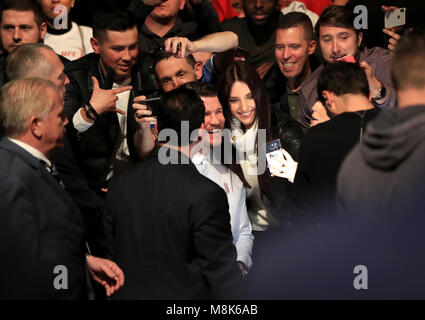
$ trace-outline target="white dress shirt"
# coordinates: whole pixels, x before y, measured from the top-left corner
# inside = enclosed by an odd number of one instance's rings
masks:
[[[210,153],[206,156],[200,153],[197,153],[193,156],[192,161],[195,165],[200,173],[220,186],[226,193],[228,199],[232,233],[233,237],[233,244],[235,245],[237,252],[237,260],[243,262],[248,268],[251,267],[252,263],[251,257],[254,237],[252,234],[252,228],[248,216],[246,206],[246,191],[240,179],[232,172],[228,168],[221,164],[215,164],[212,160],[212,153]]]

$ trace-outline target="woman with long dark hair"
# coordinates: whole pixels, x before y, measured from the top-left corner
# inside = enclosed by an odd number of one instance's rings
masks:
[[[227,128],[231,129],[231,142],[239,153],[243,155],[239,161],[243,176],[250,186],[247,190],[247,202],[248,214],[254,231],[264,231],[274,226],[290,223],[290,219],[286,216],[285,205],[288,195],[290,184],[288,180],[276,177],[271,177],[270,172],[261,162],[265,163],[265,150],[264,141],[259,141],[261,136],[267,141],[275,139],[280,139],[282,147],[297,161],[298,153],[302,132],[297,122],[293,121],[290,116],[276,110],[272,111],[267,95],[262,82],[254,67],[244,61],[235,61],[228,68],[219,83],[219,97],[224,110]],[[261,128],[261,135],[257,134]]]

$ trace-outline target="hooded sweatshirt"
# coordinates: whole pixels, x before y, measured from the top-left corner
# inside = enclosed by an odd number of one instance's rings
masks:
[[[337,186],[337,198],[341,211],[354,217],[365,217],[369,219],[384,215],[412,213],[424,208],[425,198],[425,106],[412,106],[406,108],[389,110],[381,113],[366,129],[363,140],[350,153],[345,160],[339,172]]]

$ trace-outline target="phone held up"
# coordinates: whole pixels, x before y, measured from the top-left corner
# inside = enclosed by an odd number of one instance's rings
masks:
[[[405,25],[406,23],[406,8],[400,8],[390,11],[386,12],[384,18],[384,25],[386,29]]]
[[[274,167],[278,167],[278,168],[282,165],[280,160],[279,162],[279,158],[280,159],[284,160],[284,156],[280,150],[282,149],[280,139],[276,139],[266,143],[266,159],[269,166]],[[279,171],[269,167],[269,170],[271,174],[275,173],[279,173]]]

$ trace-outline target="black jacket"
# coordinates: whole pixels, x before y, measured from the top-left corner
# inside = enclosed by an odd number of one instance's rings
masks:
[[[106,76],[102,73],[97,54],[92,53],[68,64],[66,71],[70,80],[70,84],[67,87],[65,98],[65,113],[69,120],[69,126],[66,130],[79,166],[82,173],[88,181],[90,187],[97,191],[102,187],[106,186],[106,179],[107,175],[110,170],[110,161],[116,145],[119,134],[119,123],[116,113],[108,113],[102,114],[88,130],[82,133],[77,132],[72,124],[72,117],[82,105],[87,103],[90,99],[93,91],[93,87],[91,77],[94,76],[98,79],[100,87],[104,89],[111,89],[113,82],[113,71],[109,68]],[[150,95],[156,93],[157,88],[153,79],[153,75],[148,71],[148,67],[144,63],[144,58],[140,57],[138,63],[134,66],[131,81],[132,89],[130,94],[127,113],[127,142],[132,160],[134,161],[138,159],[137,153],[134,148],[133,141],[133,136],[137,128],[137,123],[134,118],[134,111],[132,107],[132,103],[136,93],[138,95]]]
[[[212,181],[201,175],[187,157],[182,154],[177,164],[161,164],[158,154],[154,153],[150,158],[137,164],[117,177],[113,177],[106,201],[105,232],[107,240],[108,255],[118,263],[125,273],[126,283],[113,297],[119,299],[206,299],[235,297],[242,277],[236,261],[236,251],[233,245],[227,199],[224,191]],[[178,151],[175,151],[173,159],[177,160]],[[160,149],[159,154],[165,155]]]

